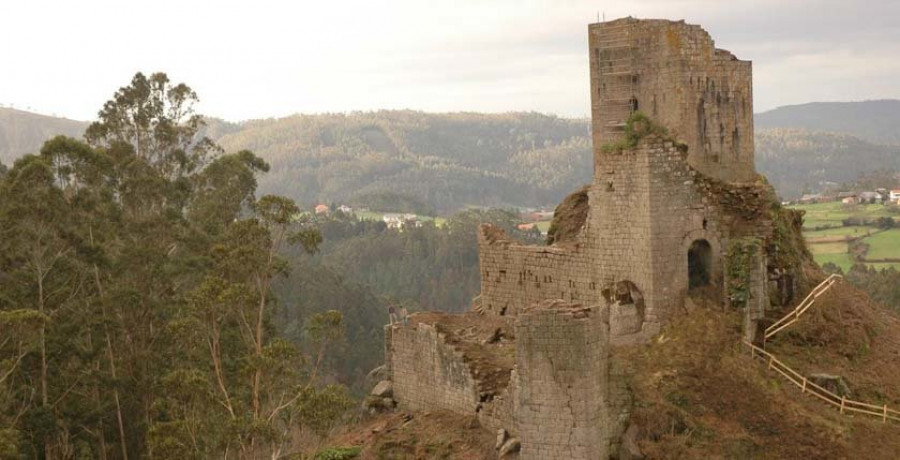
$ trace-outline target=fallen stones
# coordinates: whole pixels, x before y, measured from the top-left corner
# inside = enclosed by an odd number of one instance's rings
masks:
[[[498,453],[498,458],[503,458],[508,455],[515,453],[519,451],[521,447],[520,441],[516,438],[509,438],[501,447]]]
[[[363,409],[373,414],[393,410],[396,406],[396,401],[392,398],[393,386],[391,381],[387,380],[382,380],[376,385],[364,401],[363,404]]]
[[[851,391],[845,380],[841,377],[842,376],[822,373],[812,374],[808,377],[809,381],[841,397],[848,397],[851,395]]]
[[[638,439],[641,433],[640,427],[636,423],[631,423],[621,438],[621,442],[619,448],[619,460],[643,460],[645,457],[641,451],[638,444]]]
[[[391,397],[393,388],[392,386],[392,382],[388,380],[382,380],[377,384],[370,393],[372,396],[381,397]]]
[[[501,449],[504,444],[507,440],[508,434],[506,430],[502,428],[499,428],[497,434],[497,438],[496,443],[494,448],[498,450]]]

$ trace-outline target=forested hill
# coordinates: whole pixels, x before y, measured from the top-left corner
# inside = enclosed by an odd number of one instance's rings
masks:
[[[848,134],[876,144],[887,144],[900,145],[900,100],[872,100],[855,102],[818,102],[781,107],[755,115],[755,123],[757,130],[764,128],[799,128],[811,131],[821,131]]]
[[[88,123],[62,118],[42,115],[14,109],[0,107],[0,162],[9,166],[17,158],[23,154],[36,152],[45,141],[57,134],[80,137]]]
[[[573,189],[590,181],[592,175],[588,120],[571,120],[533,113],[516,113],[492,115],[472,113],[432,114],[410,111],[379,111],[381,112],[326,115],[301,115],[278,119],[246,122],[239,131],[227,134],[216,140],[227,150],[249,149],[266,159],[273,169],[261,182],[261,189],[291,196],[301,202],[347,202],[352,204],[377,206],[384,196],[408,196],[444,213],[469,205],[501,207],[516,206],[554,205]]]
[[[307,115],[233,123],[210,118],[205,133],[228,151],[251,150],[271,164],[273,170],[261,178],[260,192],[287,195],[305,207],[317,203],[343,203],[389,211],[448,214],[468,206],[509,207],[554,206],[569,192],[590,181],[592,173],[588,119],[566,119],[534,113],[485,114],[473,113],[432,114],[412,111],[383,111],[362,113]],[[819,191],[823,183],[852,181],[860,173],[887,168],[900,169],[900,146],[884,146],[846,134],[819,132],[801,127],[811,119],[807,112],[819,104],[784,108],[757,115],[757,166],[785,199],[795,199],[805,190]],[[42,142],[55,133],[78,135],[85,123],[0,108],[0,160],[9,167],[13,158],[38,149]],[[881,121],[898,118],[878,110],[859,112],[859,107],[890,107],[893,101],[859,102],[854,116],[847,115],[847,127],[865,126],[868,138],[888,139],[899,132]],[[765,128],[776,123],[794,123],[802,128]],[[783,114],[802,112],[808,115],[791,118]],[[824,129],[831,125],[817,124]]]
[[[886,146],[874,144],[846,134],[819,132],[784,128],[786,129],[756,129],[756,163],[758,171],[765,175],[784,199],[796,199],[805,191],[820,191],[826,183],[848,183],[856,180],[860,174],[883,170],[891,170],[900,171],[900,146]]]

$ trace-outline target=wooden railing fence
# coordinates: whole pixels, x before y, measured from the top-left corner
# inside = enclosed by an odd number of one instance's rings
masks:
[[[839,409],[841,414],[859,413],[880,418],[885,423],[889,420],[900,422],[900,412],[890,408],[886,405],[875,405],[852,400],[834,393],[812,382],[806,377],[795,371],[779,360],[775,356],[750,342],[744,341],[743,344],[749,348],[752,358],[757,358],[767,361],[768,368],[777,372],[801,389],[802,393],[812,395]]]
[[[764,337],[767,340],[776,334],[797,321],[815,302],[817,298],[823,294],[831,287],[843,277],[840,275],[832,274],[812,290],[807,296],[794,310],[766,328]]]

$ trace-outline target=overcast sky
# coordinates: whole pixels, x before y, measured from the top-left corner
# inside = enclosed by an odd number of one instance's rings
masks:
[[[202,113],[235,121],[303,113],[405,108],[428,111],[539,111],[570,117],[589,115],[587,24],[596,21],[598,13],[609,19],[623,17],[684,19],[707,28],[719,46],[753,62],[755,107],[757,112],[780,106],[814,101],[841,101],[900,97],[900,0],[742,0],[515,1],[497,0],[297,1],[83,0],[0,0],[0,104],[78,119],[91,119],[117,88],[127,83],[136,71],[164,71],[174,80],[187,83],[200,94]]]

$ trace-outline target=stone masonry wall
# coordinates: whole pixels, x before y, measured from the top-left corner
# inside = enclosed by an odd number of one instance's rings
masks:
[[[570,304],[558,304],[551,306],[544,305],[521,313],[516,319],[518,387],[516,397],[516,421],[522,446],[520,460],[554,460],[605,459],[609,457],[607,418],[608,335],[602,307],[586,308]]]
[[[738,60],[729,52],[717,49],[709,34],[700,27],[677,21],[624,19],[589,25],[589,35],[593,134],[595,161],[598,166],[604,162],[603,145],[621,139],[625,121],[631,112],[638,110],[669,129],[672,135],[689,146],[689,163],[706,175],[732,182],[752,181],[755,177],[753,150],[752,74],[750,62]]]
[[[393,383],[394,398],[402,407],[412,410],[428,410],[443,409],[462,414],[475,415],[478,402],[476,383],[460,354],[447,344],[433,326],[420,323],[406,326],[398,325],[389,326],[389,355],[386,359],[390,364],[391,379]]]
[[[479,237],[479,249],[481,278],[481,306],[487,313],[505,315],[516,315],[519,309],[549,299],[562,299],[573,302],[596,302],[599,298],[599,287],[589,260],[584,252],[577,247],[539,246],[520,245],[505,239],[490,239],[481,231]]]

